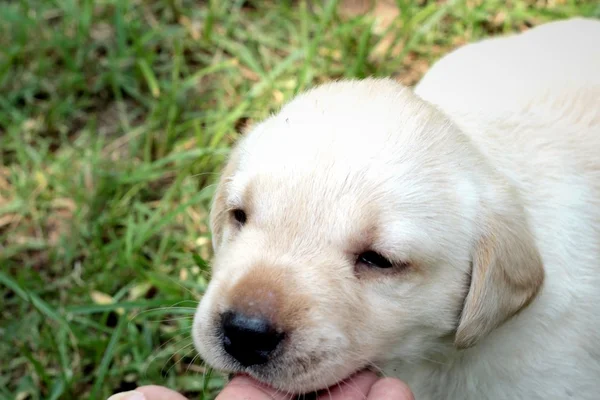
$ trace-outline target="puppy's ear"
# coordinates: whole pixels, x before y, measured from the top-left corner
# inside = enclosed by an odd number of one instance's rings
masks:
[[[544,278],[543,265],[532,235],[528,227],[523,209],[515,206],[510,212],[493,213],[488,216],[486,226],[474,252],[470,287],[466,297],[455,338],[455,345],[459,348],[471,347],[487,334],[530,303],[542,286]]]
[[[229,209],[227,209],[228,185],[231,179],[238,169],[241,150],[241,148],[249,133],[254,127],[254,122],[249,119],[242,121],[242,125],[238,127],[242,138],[233,147],[224,168],[221,173],[213,199],[210,212],[210,224],[212,235],[212,241],[213,249],[215,252],[221,244],[226,226],[229,219]]]
[[[234,147],[230,154],[227,162],[221,174],[221,176],[218,182],[215,194],[213,198],[210,213],[210,225],[211,229],[213,250],[216,251],[222,242],[224,230],[229,219],[229,210],[227,209],[228,183],[231,179],[236,171],[238,166],[239,156],[238,157],[239,152],[238,147]]]

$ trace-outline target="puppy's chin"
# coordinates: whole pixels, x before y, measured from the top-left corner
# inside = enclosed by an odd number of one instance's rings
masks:
[[[251,379],[255,385],[263,388],[270,392],[285,393],[287,398],[290,400],[314,400],[320,398],[326,398],[331,397],[332,391],[339,391],[343,385],[349,385],[351,391],[360,390],[355,380],[358,375],[370,371],[370,373],[375,372],[367,368],[359,370],[352,374],[348,375],[345,379],[341,379],[333,384],[326,387],[320,388],[313,390],[308,390],[304,389],[300,391],[295,391],[282,388],[278,388],[257,379],[251,375],[246,373],[230,373],[227,380],[231,381],[236,378],[243,377]]]
[[[310,399],[310,395],[317,395],[352,379],[353,375],[363,370],[368,369],[364,366],[358,366],[339,376],[329,371],[324,371],[319,368],[307,373],[294,374],[295,370],[291,369],[285,373],[285,377],[270,373],[259,369],[255,370],[251,368],[233,372],[229,371],[229,377],[231,378],[237,375],[246,375],[265,385],[282,392],[288,393],[293,396],[306,396]],[[284,370],[285,366],[277,366],[278,371]]]
[[[325,379],[326,375],[323,371],[311,373],[306,375],[295,376],[290,379],[281,379],[278,377],[272,378],[259,373],[255,374],[249,372],[245,372],[249,375],[260,382],[280,391],[294,394],[295,395],[305,395],[305,394],[321,392],[326,390],[348,380],[353,375],[363,368],[357,368],[346,374],[339,376],[335,376],[331,375],[329,379]]]

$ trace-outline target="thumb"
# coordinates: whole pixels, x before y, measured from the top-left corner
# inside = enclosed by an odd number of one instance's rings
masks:
[[[391,378],[383,378],[376,382],[371,388],[368,395],[368,400],[414,400],[414,395],[408,386],[403,382],[397,379]]]
[[[164,387],[153,385],[138,387],[132,391],[124,392],[112,395],[108,400],[187,400],[184,396],[174,391]]]
[[[220,393],[215,400],[237,400],[241,399],[248,400],[289,400],[289,395],[266,386],[254,380],[247,376],[235,376]]]

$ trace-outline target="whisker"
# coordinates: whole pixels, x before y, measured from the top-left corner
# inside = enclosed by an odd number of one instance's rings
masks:
[[[185,300],[180,302],[176,303],[172,306],[159,307],[145,310],[139,312],[135,314],[130,318],[130,322],[134,320],[136,318],[144,314],[155,311],[176,310],[188,310],[193,311],[189,314],[193,314],[194,311],[195,313],[196,307],[176,307],[177,304],[180,304],[186,301],[191,301],[189,300]]]
[[[202,173],[192,174],[194,175],[189,175],[188,178],[192,178],[201,176],[210,175],[219,175],[219,173],[215,172],[200,172]],[[216,182],[215,184],[207,185],[206,187],[212,186],[216,186],[217,184]]]
[[[332,400],[332,394],[330,389],[329,386],[326,386],[326,390],[328,394],[330,400]],[[339,382],[338,385],[339,387]],[[341,391],[341,386],[340,389]]]
[[[362,396],[363,400],[365,400],[367,399],[366,395],[362,394],[360,389],[357,384],[356,385],[355,379],[353,376],[349,376],[349,377],[342,381],[342,383],[344,383],[350,388],[354,390]]]
[[[422,356],[420,356],[419,359],[433,363],[440,365],[446,366],[450,364],[437,360],[430,359],[426,357]]]
[[[183,338],[179,338],[174,336],[161,345],[153,351],[153,355],[146,361],[145,366],[142,372],[142,376],[147,376],[147,371],[150,366],[160,355],[160,350],[165,348],[168,344],[172,344],[177,345],[183,341],[191,339],[191,335]],[[174,356],[180,351],[184,348],[189,346],[189,344],[179,350],[175,351],[171,356],[167,362]],[[174,341],[174,343],[170,343]]]
[[[172,355],[165,363],[165,365],[171,361],[180,351],[189,347],[194,344],[192,343],[189,344],[183,347]],[[169,375],[168,374],[172,368],[176,366],[181,361],[176,361],[165,373],[164,370],[164,366],[161,370],[161,374],[165,375]],[[183,358],[182,359],[192,352],[196,350],[194,349],[193,349],[184,354]]]
[[[188,292],[190,295],[198,301],[201,299],[201,295],[199,295],[191,291],[192,290],[186,287],[181,283],[172,277],[167,275],[167,278],[170,279],[170,280],[181,288]]]
[[[367,367],[370,369],[375,369],[377,373],[382,377],[386,378],[388,377],[384,370],[380,367],[378,366],[374,363],[371,362],[367,364]]]
[[[198,352],[192,359],[190,363],[188,363],[188,365],[185,371],[186,375],[187,374],[191,365],[193,365],[196,359],[199,358],[200,354]]]
[[[157,320],[152,319],[148,319],[147,321],[152,322],[169,322],[185,320],[192,320],[194,316],[195,315],[186,315],[186,316],[174,318],[164,319],[155,319]]]

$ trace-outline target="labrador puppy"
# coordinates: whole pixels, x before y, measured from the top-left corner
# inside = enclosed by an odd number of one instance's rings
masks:
[[[218,184],[211,216],[214,250],[213,277],[195,315],[193,335],[197,349],[208,364],[221,370],[244,373],[288,393],[307,393],[337,384],[364,367],[406,380],[418,399],[600,399],[600,21],[579,18],[546,24],[509,37],[489,39],[460,48],[436,62],[414,91],[386,78],[324,84],[296,97],[276,114],[251,129],[235,147]]]

